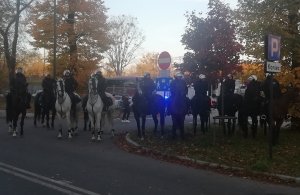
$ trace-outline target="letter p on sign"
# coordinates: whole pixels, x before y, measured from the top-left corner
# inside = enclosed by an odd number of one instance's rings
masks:
[[[276,61],[280,60],[280,45],[281,37],[277,36],[276,36],[269,34],[268,37],[268,59],[266,60],[272,61]]]

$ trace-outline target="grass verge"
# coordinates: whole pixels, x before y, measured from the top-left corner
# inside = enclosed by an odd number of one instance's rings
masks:
[[[222,164],[232,167],[239,167],[250,171],[267,172],[275,174],[290,175],[288,176],[300,177],[300,132],[298,131],[287,129],[282,129],[280,137],[280,145],[273,147],[273,158],[271,161],[268,157],[268,144],[267,137],[263,135],[261,128],[256,139],[250,138],[246,139],[241,136],[241,132],[237,130],[234,136],[224,136],[221,129],[218,125],[211,125],[210,130],[205,134],[199,133],[195,136],[192,135],[191,127],[186,127],[186,140],[172,140],[168,133],[163,140],[149,132],[146,136],[146,140],[142,141],[135,135],[131,135],[131,138],[142,146],[146,147],[159,152],[170,155],[176,155],[185,156],[193,159]]]

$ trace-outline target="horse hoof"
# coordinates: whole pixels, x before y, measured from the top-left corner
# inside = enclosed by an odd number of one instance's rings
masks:
[[[141,137],[141,141],[145,140],[144,139],[144,137]]]
[[[61,139],[59,138],[62,138],[62,134],[60,132],[57,137],[57,138]]]
[[[101,141],[101,139],[102,141],[101,136],[97,136],[97,141]]]
[[[95,140],[95,136],[93,135],[91,139],[92,139],[93,142]]]
[[[13,135],[11,136],[16,137],[17,136],[16,132],[13,132]]]
[[[69,132],[68,138],[71,139],[72,138],[72,134],[70,133]]]

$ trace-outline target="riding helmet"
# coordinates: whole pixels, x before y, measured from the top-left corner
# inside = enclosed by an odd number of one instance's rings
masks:
[[[247,79],[250,81],[254,80],[257,81],[257,76],[256,75],[252,75]]]
[[[203,74],[200,74],[199,77],[199,79],[205,79],[207,77]]]
[[[23,73],[23,68],[22,67],[18,67],[18,69],[17,67],[15,73]]]
[[[70,76],[71,73],[70,70],[65,70],[63,73],[64,76]]]

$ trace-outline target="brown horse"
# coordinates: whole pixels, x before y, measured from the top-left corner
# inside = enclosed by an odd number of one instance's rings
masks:
[[[273,133],[272,141],[273,145],[275,145],[279,143],[279,135],[280,129],[283,123],[285,118],[287,117],[288,111],[289,106],[293,103],[300,101],[299,90],[295,88],[288,88],[286,92],[282,94],[282,96],[273,100],[272,105],[272,122],[270,121],[270,117],[268,113],[269,112],[266,112],[267,116],[267,121],[270,126]]]

